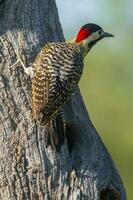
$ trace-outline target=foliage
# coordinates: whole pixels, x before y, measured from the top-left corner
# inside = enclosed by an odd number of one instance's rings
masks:
[[[132,56],[127,49],[133,50],[130,44],[127,40],[124,47],[118,46],[117,48],[113,48],[113,44],[118,43],[118,39],[114,39],[117,41],[110,40],[112,41],[101,42],[92,52],[90,52],[86,59],[84,73],[80,85],[81,91],[84,97],[85,102],[91,116],[91,118],[109,151],[112,155],[119,170],[123,180],[125,186],[127,191],[128,199],[132,199],[133,195],[132,185],[133,175],[132,171],[133,167],[133,161],[132,157],[133,153],[133,121],[132,123],[133,115],[133,75]]]

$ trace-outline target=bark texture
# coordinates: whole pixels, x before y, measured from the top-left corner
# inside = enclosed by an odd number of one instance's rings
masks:
[[[27,67],[31,65],[42,46],[48,41],[64,41],[62,30],[60,25],[56,6],[54,0],[2,0],[0,3],[0,114],[1,118],[0,123],[0,199],[5,200],[39,200],[63,200],[76,200],[81,199],[86,200],[111,199],[120,199],[125,200],[126,196],[124,188],[117,170],[110,156],[98,135],[90,120],[78,88],[71,100],[67,104],[65,110],[66,118],[69,125],[67,128],[67,138],[62,148],[60,153],[53,152],[50,147],[47,149],[44,144],[44,140],[45,130],[35,124],[32,119],[31,114],[31,80],[24,72],[20,64],[19,67],[13,70],[11,67],[16,61],[16,52],[19,51],[23,61]]]

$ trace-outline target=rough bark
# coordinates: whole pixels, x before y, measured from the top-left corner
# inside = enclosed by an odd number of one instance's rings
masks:
[[[44,138],[45,130],[35,124],[32,119],[31,112],[31,81],[20,66],[14,70],[10,68],[16,61],[16,50],[18,50],[24,62],[27,67],[31,65],[40,49],[47,41],[63,41],[64,39],[58,17],[57,9],[54,0],[2,0],[0,6],[0,96],[0,113],[1,117],[0,126],[0,199],[4,200],[29,199],[41,200],[54,199],[64,199],[74,200],[81,199],[85,200],[110,199],[120,199],[125,200],[126,196],[124,188],[117,170],[110,156],[98,135],[94,127],[91,122],[78,89],[66,106],[65,110],[67,121],[69,125],[67,129],[67,138],[65,143],[62,148],[60,153],[53,152],[50,148],[45,147]]]

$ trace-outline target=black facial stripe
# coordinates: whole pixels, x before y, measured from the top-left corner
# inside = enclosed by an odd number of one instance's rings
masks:
[[[95,45],[96,42],[95,41],[91,41],[88,45],[88,48],[90,48],[94,45]]]
[[[101,37],[97,39],[93,41],[92,41],[88,44],[88,48],[90,48],[94,45],[100,40],[104,37]]]

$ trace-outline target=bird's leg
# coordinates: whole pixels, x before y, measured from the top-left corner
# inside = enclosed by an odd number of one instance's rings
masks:
[[[17,60],[11,67],[11,69],[16,68],[18,66],[19,66],[20,63],[23,68],[25,73],[32,78],[33,76],[33,72],[34,74],[32,66],[28,67],[25,67],[24,62],[23,62],[21,57],[18,51],[17,49],[16,54],[16,60]]]

